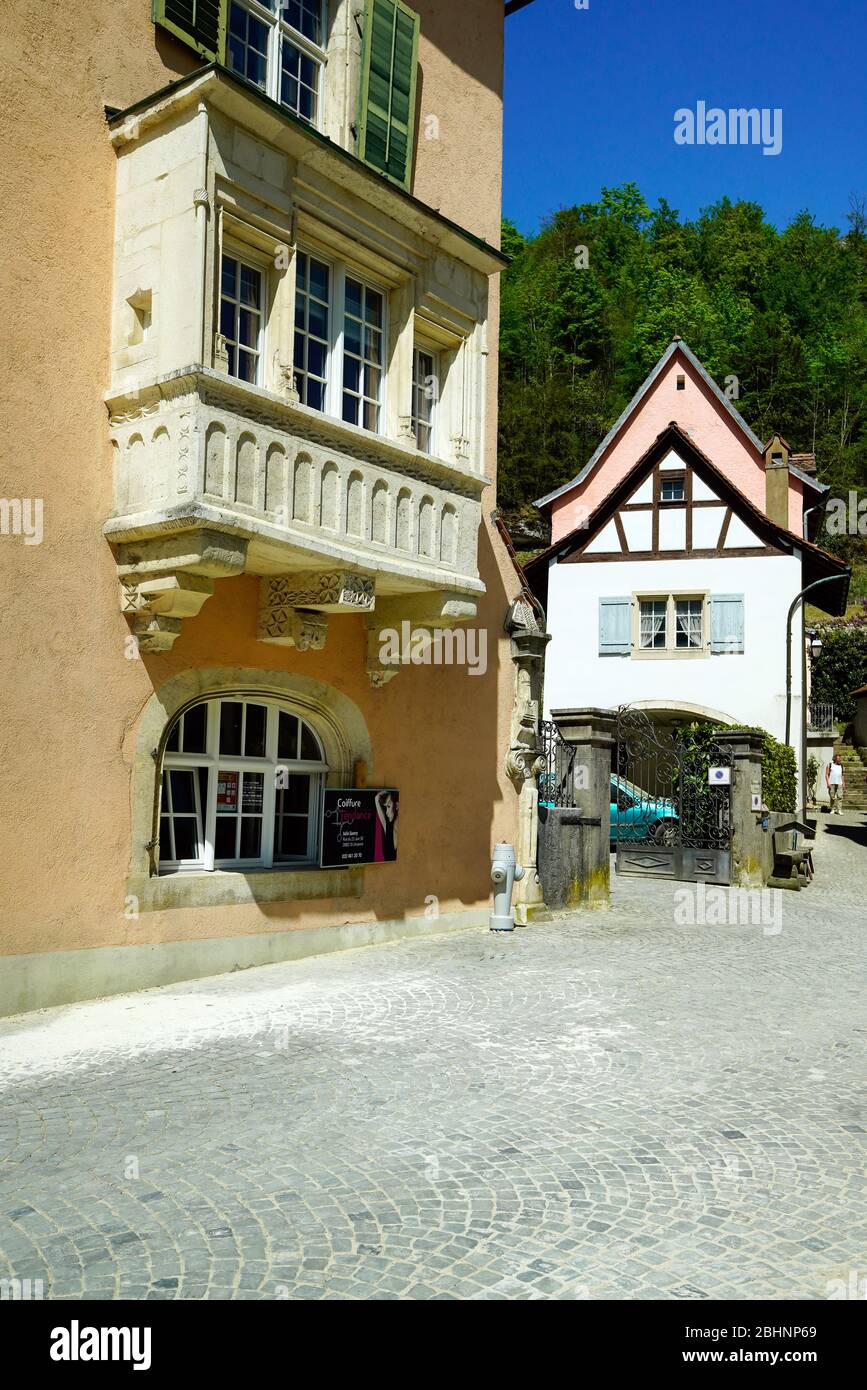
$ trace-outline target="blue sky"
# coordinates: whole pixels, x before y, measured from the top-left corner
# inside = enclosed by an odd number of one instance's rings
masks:
[[[770,221],[781,227],[807,207],[821,224],[844,227],[851,193],[867,197],[867,0],[598,0],[589,0],[589,10],[576,10],[574,0],[537,0],[506,20],[504,213],[524,232],[534,232],[543,218],[560,207],[597,199],[601,187],[636,181],[652,206],[661,195],[684,216],[695,216],[699,209],[726,194],[760,202]],[[676,145],[673,137],[677,108],[695,108],[700,99],[710,107],[782,108],[782,150],[777,156],[764,156],[759,146]]]

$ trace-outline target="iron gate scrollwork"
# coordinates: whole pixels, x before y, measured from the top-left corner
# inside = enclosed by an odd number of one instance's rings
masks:
[[[731,882],[731,751],[710,736],[699,741],[679,740],[676,730],[666,736],[645,711],[623,706],[617,712],[614,768],[611,789],[611,832],[616,852],[617,872],[727,884]]]
[[[575,808],[574,786],[574,768],[576,749],[563,739],[556,723],[550,720],[541,720],[540,725],[544,769],[538,775],[539,807],[560,807]]]

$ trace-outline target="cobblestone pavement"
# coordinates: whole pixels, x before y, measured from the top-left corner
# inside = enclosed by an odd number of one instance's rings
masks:
[[[697,898],[682,885],[620,881],[613,910],[530,927],[503,939],[479,930],[293,963],[0,1022],[3,1078],[0,1117],[0,1277],[43,1279],[46,1297],[194,1298],[826,1298],[830,1281],[867,1277],[865,1227],[864,956],[867,838],[852,815],[820,835],[818,880],[807,893],[781,895],[782,919],[759,925],[683,925]]]

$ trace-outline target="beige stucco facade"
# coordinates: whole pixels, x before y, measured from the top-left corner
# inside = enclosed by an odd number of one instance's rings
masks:
[[[519,837],[522,777],[506,775],[515,714],[515,668],[503,620],[519,584],[490,515],[495,502],[497,260],[500,209],[502,0],[421,0],[414,202],[358,162],[314,140],[218,71],[192,77],[202,60],[152,23],[150,0],[87,0],[66,15],[62,51],[38,6],[14,0],[5,13],[2,240],[6,304],[2,496],[42,502],[42,542],[13,531],[0,537],[3,579],[2,666],[3,822],[0,855],[0,951],[5,958],[5,1011],[292,956],[304,949],[328,949],[327,928],[342,945],[484,919],[492,843]],[[305,717],[330,749],[328,782],[400,788],[400,852],[396,863],[339,871],[314,869],[154,876],[150,839],[160,759],[151,756],[173,715],[194,697],[224,692],[279,701]],[[320,247],[375,276],[389,302],[388,369],[382,426],[376,436],[302,406],[290,370],[296,247]],[[261,383],[250,387],[229,377],[215,319],[221,251],[245,241],[269,264],[268,354]],[[468,624],[487,634],[487,667],[409,665],[378,672],[375,650],[380,627],[406,619],[419,626]],[[408,436],[413,322],[448,360],[439,446],[426,460]],[[351,79],[351,28],[344,3],[332,6],[335,56]],[[335,76],[330,136],[346,131],[354,101]],[[331,599],[317,609],[308,602],[324,575]]]

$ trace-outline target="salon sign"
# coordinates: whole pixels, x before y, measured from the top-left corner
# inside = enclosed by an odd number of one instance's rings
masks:
[[[324,795],[320,866],[324,868],[336,868],[392,862],[397,858],[399,791],[393,788],[378,788],[341,789],[327,788]]]

